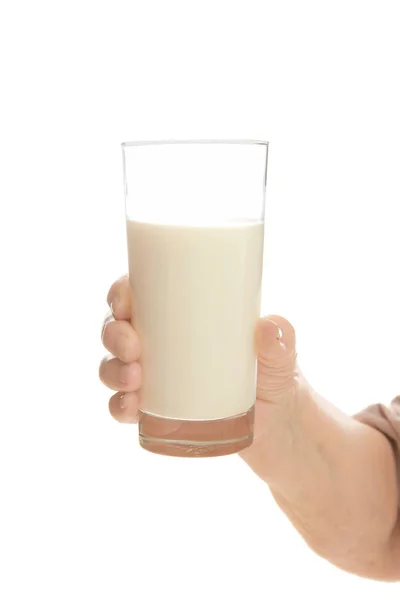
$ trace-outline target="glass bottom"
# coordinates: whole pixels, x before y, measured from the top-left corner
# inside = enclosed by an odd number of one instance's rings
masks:
[[[163,418],[139,411],[139,442],[142,447],[151,452],[164,455],[182,457],[213,457],[227,455],[238,452],[251,445],[253,438],[254,406],[246,413],[225,419],[202,421],[193,421]]]

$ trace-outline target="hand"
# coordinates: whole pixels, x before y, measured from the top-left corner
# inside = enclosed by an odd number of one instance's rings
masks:
[[[282,439],[288,437],[288,423],[293,413],[294,396],[298,386],[298,373],[296,365],[295,336],[292,326],[282,317],[272,316],[260,320],[255,333],[259,359],[258,364],[258,378],[254,438],[253,445],[240,454],[262,478],[271,477],[280,461],[276,460],[276,455],[280,456]],[[138,360],[140,353],[140,342],[136,333],[130,324],[131,312],[130,291],[128,277],[125,276],[111,286],[107,299],[111,312],[105,321],[102,333],[103,344],[111,354],[104,358],[100,366],[100,378],[107,387],[117,391],[110,399],[109,408],[113,417],[121,423],[137,423],[138,401],[137,393],[141,382],[141,372]],[[268,450],[264,447],[268,442]],[[274,455],[274,461],[269,460]]]
[[[395,459],[389,442],[380,432],[347,416],[316,393],[302,376],[296,363],[295,334],[293,328],[284,318],[275,315],[259,320],[255,333],[258,356],[258,371],[254,437],[254,443],[239,454],[268,485],[276,501],[309,545],[319,554],[339,567],[362,576],[388,580],[399,580],[400,528],[396,525],[398,510],[398,497]],[[125,276],[111,286],[107,299],[113,313],[106,319],[103,329],[103,344],[111,354],[100,363],[100,377],[104,384],[118,392],[110,398],[110,411],[113,417],[123,423],[137,422],[138,402],[137,392],[141,383],[141,370],[137,361],[140,355],[140,342],[129,321],[131,316],[129,280]]]

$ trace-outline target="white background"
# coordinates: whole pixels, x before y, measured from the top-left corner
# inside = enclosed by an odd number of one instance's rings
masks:
[[[400,390],[399,365],[398,207],[400,198],[399,35],[396,1],[177,1],[3,0],[0,10],[0,162],[2,291],[0,459],[1,463],[0,596],[4,599],[176,599],[309,598],[398,598],[399,585],[365,581],[340,572],[311,553],[272,502],[267,488],[235,457],[187,462],[148,454],[138,448],[136,427],[116,425],[107,414],[108,393],[97,381],[97,367],[102,354],[99,338],[107,288],[127,268],[120,142],[128,140],[175,138],[257,138],[270,140],[264,312],[277,311],[291,319],[297,328],[300,363],[314,386],[346,411],[352,412],[371,402],[388,401]]]

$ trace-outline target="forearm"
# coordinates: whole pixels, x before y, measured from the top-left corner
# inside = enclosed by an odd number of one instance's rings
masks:
[[[292,414],[293,422],[289,443],[283,444],[279,462],[280,468],[265,477],[277,502],[307,542],[317,553],[343,569],[368,577],[379,579],[400,579],[400,553],[397,546],[400,546],[396,528],[398,495],[393,451],[387,439],[379,432],[347,416],[308,389],[306,393],[302,392],[300,383],[296,404]]]

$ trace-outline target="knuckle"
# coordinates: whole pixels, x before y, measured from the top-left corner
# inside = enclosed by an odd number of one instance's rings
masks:
[[[113,322],[114,320],[114,318],[111,311],[108,311],[102,325],[101,333],[101,337],[103,344],[104,337],[108,328],[109,324]]]
[[[115,281],[111,286],[108,292],[107,297],[107,303],[110,307],[114,298],[126,284],[128,280],[128,275],[125,274]]]
[[[121,327],[118,333],[117,339],[118,353],[120,357],[123,362],[131,362],[134,358],[134,339],[132,333],[129,329],[125,327]]]
[[[107,374],[109,369],[109,365],[111,357],[109,356],[105,356],[101,361],[99,367],[99,378],[104,384],[107,378]]]

